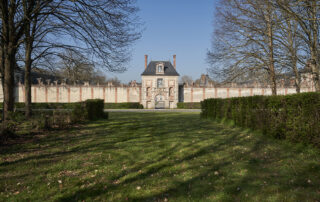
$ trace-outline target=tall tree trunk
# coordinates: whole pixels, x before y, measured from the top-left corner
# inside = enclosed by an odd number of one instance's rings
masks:
[[[24,86],[25,90],[25,116],[28,118],[30,118],[32,114],[31,103],[31,51],[26,51],[25,72]],[[28,50],[30,49],[25,49]]]
[[[297,62],[293,62],[293,68],[295,77],[295,81],[296,93],[300,93],[301,91],[301,76],[297,68]]]
[[[1,75],[0,80],[1,78],[2,93],[4,96],[4,50],[3,41],[1,41],[1,53],[0,72]],[[0,113],[2,114],[2,121],[4,118],[4,113]]]
[[[277,95],[277,88],[276,79],[276,75],[274,69],[274,65],[271,65],[270,68],[269,76],[270,76],[271,83],[271,87],[272,95]]]
[[[32,60],[31,56],[33,41],[31,36],[30,35],[30,23],[26,23],[25,30],[25,38],[26,36],[25,43],[25,77],[24,81],[25,95],[25,116],[28,118],[30,118],[32,114],[31,103],[31,70]]]
[[[301,89],[301,76],[297,66],[298,60],[297,51],[298,53],[297,40],[297,34],[298,24],[290,19],[290,16],[285,14],[285,17],[288,19],[286,20],[288,39],[287,37],[288,43],[288,51],[290,55],[288,56],[290,59],[291,63],[291,67],[293,71],[295,80],[296,93],[300,93]]]
[[[16,2],[14,1],[0,1],[2,16],[1,14],[2,24],[2,38],[4,55],[3,80],[3,92],[4,97],[3,106],[3,117],[4,121],[3,124],[3,128],[7,127],[6,126],[5,120],[9,119],[9,112],[12,112],[14,108],[14,89],[15,85],[14,80],[14,73],[16,66],[16,58],[15,58],[17,50],[17,43],[16,32],[17,28],[15,26],[15,20]]]
[[[311,7],[312,9],[311,14],[311,18],[312,18],[310,23],[311,25],[312,35],[313,35],[311,47],[311,66],[312,70],[313,78],[315,89],[316,92],[320,92],[320,70],[320,66],[318,56],[318,44],[319,46],[318,37],[318,30],[319,32],[318,22],[316,21],[318,12],[317,4],[318,3],[314,0],[311,3]]]
[[[320,92],[319,77],[318,67],[319,65],[317,62],[317,57],[312,54],[310,63],[312,74],[313,84],[316,92]]]
[[[274,56],[273,35],[273,31],[272,12],[272,8],[270,4],[271,3],[268,3],[267,24],[267,34],[268,40],[269,58],[269,74],[271,82],[271,85],[272,95],[277,95],[277,90],[276,75],[274,61]]]
[[[16,62],[15,55],[16,57],[16,52],[15,48],[13,48],[11,43],[8,44],[10,45],[4,47],[6,51],[4,61],[4,87],[3,85],[4,91],[4,107],[3,105],[4,120],[7,120],[9,117],[9,112],[13,112],[14,106],[14,86],[15,88],[14,81],[14,71],[16,66]]]

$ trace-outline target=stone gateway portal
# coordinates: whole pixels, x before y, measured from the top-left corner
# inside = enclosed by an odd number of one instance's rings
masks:
[[[146,108],[154,108],[158,109],[169,108],[176,108],[178,102],[178,98],[179,86],[178,81],[179,75],[176,70],[176,55],[173,56],[173,64],[169,61],[151,61],[148,65],[148,57],[149,56],[145,55],[145,69],[142,74],[142,97],[141,104]]]
[[[158,109],[164,109],[165,107],[165,105],[164,96],[160,95],[156,95],[158,96],[155,96],[155,108]]]

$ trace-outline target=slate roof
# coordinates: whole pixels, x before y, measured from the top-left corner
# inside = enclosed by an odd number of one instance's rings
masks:
[[[159,75],[170,76],[179,76],[179,75],[173,66],[170,61],[151,61],[148,65],[144,72],[140,75],[145,76],[155,76]],[[157,74],[156,71],[156,67],[158,63],[163,63],[164,65],[164,74]]]

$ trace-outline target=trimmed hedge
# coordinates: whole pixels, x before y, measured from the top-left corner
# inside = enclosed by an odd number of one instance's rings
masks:
[[[9,118],[4,125],[6,127],[0,131],[0,138],[1,142],[5,141],[9,138],[14,136],[17,133],[23,134],[27,131],[28,132],[37,132],[45,130],[69,127],[73,124],[80,123],[88,120],[109,119],[108,112],[104,112],[104,100],[100,99],[95,99],[91,100],[87,100],[83,102],[73,103],[67,106],[71,108],[65,109],[41,110],[34,113],[32,117],[27,119],[24,111],[19,111],[12,112],[8,114]]]
[[[100,99],[89,99],[85,101],[84,102],[84,106],[86,113],[87,119],[90,120],[96,120],[102,118],[104,118],[104,100]]]
[[[139,103],[104,103],[104,108],[107,109],[143,109],[143,105]]]
[[[78,103],[31,103],[32,108],[35,109],[71,109],[75,108]],[[15,103],[15,108],[23,108],[25,107],[25,103]],[[3,108],[3,104],[1,101],[0,106],[0,108]]]
[[[234,121],[235,125],[242,127],[250,128],[256,130],[261,130],[265,134],[281,139],[287,139],[295,142],[310,143],[320,147],[320,93],[303,93],[284,96],[258,96],[223,99],[208,99],[201,102],[202,111],[201,116],[207,118],[218,120],[225,119]]]
[[[78,104],[79,103],[33,103],[31,104],[33,109],[71,109],[75,108]],[[143,105],[142,105],[139,103],[104,103],[104,108],[107,109],[143,109]],[[25,103],[15,103],[15,107],[18,108],[23,108],[25,107]],[[3,103],[0,103],[0,108],[3,108]]]
[[[201,109],[201,105],[200,101],[199,103],[193,102],[195,103],[188,103],[180,102],[178,103],[177,104],[177,108],[180,109]]]

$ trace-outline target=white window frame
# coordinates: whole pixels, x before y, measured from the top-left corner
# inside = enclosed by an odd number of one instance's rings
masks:
[[[163,88],[164,86],[164,79],[162,78],[157,78],[157,88]],[[161,80],[161,85],[159,85],[159,81]]]
[[[164,74],[164,65],[162,64],[157,64],[156,69],[156,73],[159,74]],[[159,70],[160,70],[160,71],[159,72]]]

